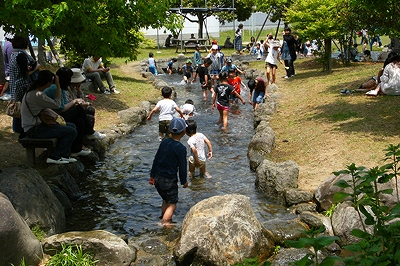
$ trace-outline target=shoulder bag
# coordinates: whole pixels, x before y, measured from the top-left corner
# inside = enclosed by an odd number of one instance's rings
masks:
[[[6,110],[6,114],[14,118],[20,118],[21,116],[21,102],[13,101],[15,100],[10,100],[7,105]]]

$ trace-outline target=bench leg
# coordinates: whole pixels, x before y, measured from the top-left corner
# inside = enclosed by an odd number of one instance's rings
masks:
[[[29,147],[31,148],[26,148],[26,161],[28,166],[33,167],[35,163],[35,148],[33,148]]]

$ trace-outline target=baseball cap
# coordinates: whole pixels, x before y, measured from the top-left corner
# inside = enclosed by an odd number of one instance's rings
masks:
[[[212,44],[212,49],[214,50],[218,50],[218,45],[214,44],[213,46]]]
[[[232,59],[231,58],[227,58],[226,61],[228,63],[232,63]]]
[[[174,134],[179,134],[186,130],[187,125],[184,119],[180,118],[174,118],[170,121],[170,125],[169,128],[171,133]]]
[[[189,59],[185,62],[188,63],[192,63],[192,61],[193,60]]]

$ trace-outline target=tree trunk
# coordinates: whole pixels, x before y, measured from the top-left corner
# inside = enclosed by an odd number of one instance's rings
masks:
[[[46,40],[50,48],[53,55],[56,60],[59,67],[63,67],[64,66],[61,60],[57,51],[54,46],[54,43],[49,39],[51,38],[47,37]]]
[[[202,14],[200,13],[197,14],[198,20],[198,38],[203,38],[203,32],[204,18]]]
[[[324,39],[325,52],[326,60],[326,70],[328,73],[332,73],[332,39]]]
[[[44,41],[42,39],[38,39],[38,60],[37,60],[40,65],[43,66],[47,65],[45,52],[44,49]]]

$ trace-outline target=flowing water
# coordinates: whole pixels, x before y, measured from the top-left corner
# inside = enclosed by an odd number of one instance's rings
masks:
[[[92,174],[87,177],[80,185],[84,195],[75,205],[75,211],[68,219],[68,230],[83,230],[103,229],[118,234],[123,234],[129,236],[144,237],[162,232],[159,218],[161,211],[161,199],[154,186],[148,184],[149,174],[154,156],[159,146],[158,135],[158,115],[154,115],[151,121],[136,129],[130,136],[117,140],[111,149],[107,152],[105,160],[98,164]],[[229,128],[227,132],[223,132],[217,124],[219,115],[217,110],[211,110],[211,100],[203,102],[202,93],[198,83],[193,85],[182,84],[182,75],[158,75],[163,79],[176,88],[177,94],[176,102],[180,107],[189,98],[194,101],[197,112],[194,117],[198,125],[198,131],[206,135],[213,145],[213,158],[207,162],[207,170],[213,177],[209,179],[198,177],[198,168],[194,179],[190,180],[189,187],[184,189],[180,185],[178,206],[173,218],[177,224],[176,228],[179,229],[186,214],[192,206],[204,199],[214,196],[235,193],[249,197],[254,211],[258,219],[263,223],[273,220],[292,219],[293,215],[289,214],[285,208],[269,200],[255,188],[255,173],[250,171],[249,162],[247,156],[247,147],[254,133],[253,124],[253,109],[248,103],[233,109],[229,116]],[[190,151],[187,145],[188,136],[184,136],[181,141],[188,149],[188,156]],[[249,93],[244,90],[242,95],[246,101]]]

